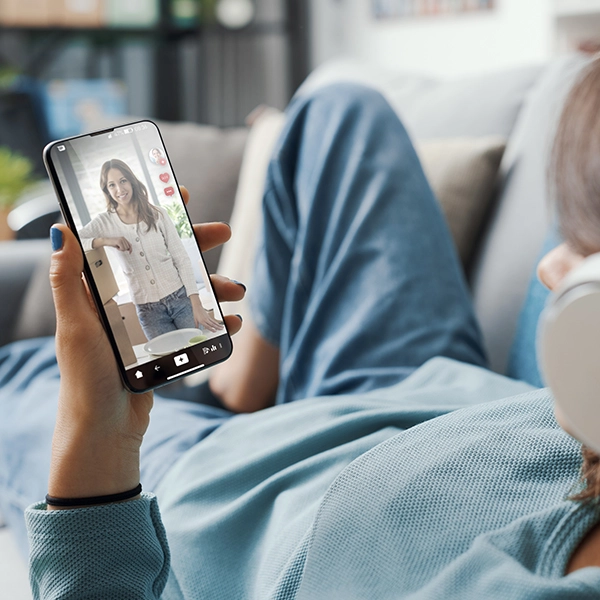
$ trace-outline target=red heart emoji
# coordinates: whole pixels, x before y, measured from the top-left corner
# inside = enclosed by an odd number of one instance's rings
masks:
[[[168,187],[164,189],[164,192],[166,196],[173,196],[175,192],[173,187]]]
[[[170,176],[168,173],[164,173],[159,176],[161,181],[165,183],[166,183],[170,180]]]

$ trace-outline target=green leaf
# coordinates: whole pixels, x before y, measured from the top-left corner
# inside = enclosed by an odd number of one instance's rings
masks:
[[[31,161],[27,158],[17,153],[13,152],[8,147],[0,147],[0,207],[7,208],[11,207],[16,203],[23,193],[34,181],[32,174],[33,168]]]
[[[181,203],[177,202],[171,203],[163,206],[166,210],[168,214],[175,226],[181,239],[190,238],[194,235],[184,207]]]

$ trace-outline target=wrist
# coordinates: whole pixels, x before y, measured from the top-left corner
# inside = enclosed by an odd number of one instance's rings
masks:
[[[121,503],[141,498],[142,485],[138,484],[135,488],[116,494],[93,497],[88,496],[80,498],[64,498],[54,497],[49,494],[46,495],[46,504],[48,510],[68,510],[78,508],[106,505],[107,504]]]
[[[139,457],[139,443],[133,441],[96,432],[66,432],[57,426],[53,440],[51,466],[48,490],[48,495],[63,498],[82,498],[117,494],[134,488],[140,482]]]

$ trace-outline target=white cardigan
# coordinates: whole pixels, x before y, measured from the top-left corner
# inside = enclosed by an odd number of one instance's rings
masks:
[[[155,206],[159,213],[156,231],[153,227],[148,231],[145,223],[131,224],[123,223],[115,212],[107,212],[101,213],[79,231],[84,251],[92,250],[93,239],[103,237],[126,238],[132,247],[131,253],[116,251],[119,262],[129,284],[132,300],[136,305],[159,301],[184,286],[188,295],[197,294],[198,290],[190,258],[184,247],[173,223],[164,209]]]

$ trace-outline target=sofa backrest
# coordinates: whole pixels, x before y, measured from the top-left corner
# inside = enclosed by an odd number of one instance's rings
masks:
[[[583,67],[588,63],[588,59],[580,55],[572,55],[555,60],[545,68],[525,98],[502,161],[499,174],[500,188],[497,200],[486,226],[470,273],[475,307],[483,332],[492,368],[498,372],[505,373],[521,307],[525,299],[529,282],[534,273],[546,235],[552,223],[551,199],[548,192],[548,161],[555,130],[566,95]]]

